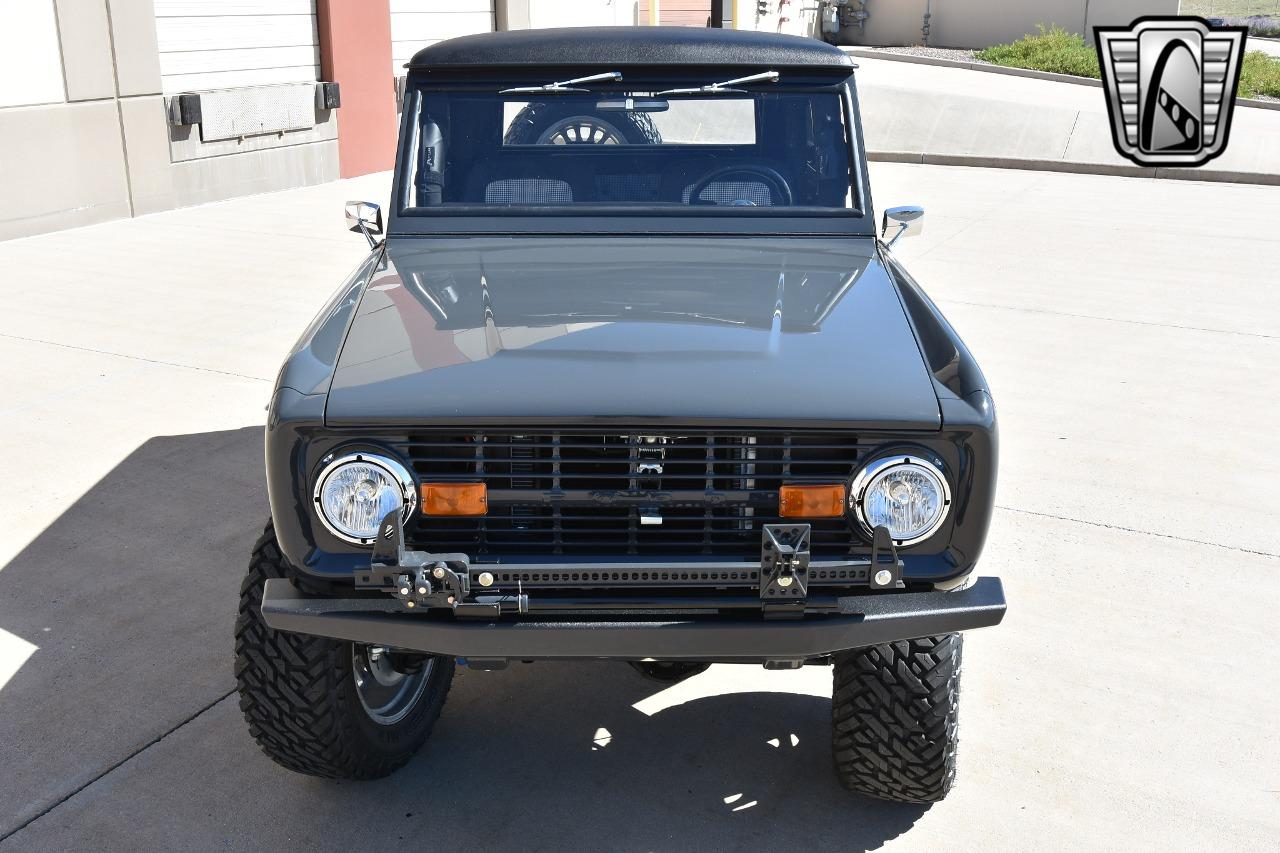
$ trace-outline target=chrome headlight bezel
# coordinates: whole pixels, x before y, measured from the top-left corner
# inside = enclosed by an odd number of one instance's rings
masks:
[[[864,465],[855,475],[850,483],[848,501],[852,513],[868,537],[873,534],[873,527],[866,517],[864,498],[873,483],[883,476],[898,468],[908,467],[918,471],[935,482],[941,496],[941,510],[928,527],[914,537],[894,540],[896,546],[909,546],[926,540],[935,534],[946,522],[951,511],[952,496],[948,479],[942,467],[925,455],[902,452],[876,458]]]
[[[344,542],[365,546],[372,545],[377,535],[365,537],[355,536],[339,528],[324,512],[322,497],[325,486],[332,475],[345,466],[355,463],[365,464],[381,469],[395,483],[400,486],[401,508],[401,521],[406,521],[416,509],[418,500],[417,487],[413,476],[403,464],[394,458],[378,453],[361,451],[350,453],[328,460],[317,476],[313,492],[313,506],[316,516],[327,531]]]

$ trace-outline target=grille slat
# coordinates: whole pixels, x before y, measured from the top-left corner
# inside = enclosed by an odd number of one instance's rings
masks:
[[[556,555],[610,557],[698,556],[758,561],[762,524],[777,523],[777,496],[780,485],[847,481],[868,449],[854,434],[826,432],[663,430],[638,429],[627,431],[546,430],[535,432],[417,432],[391,439],[425,481],[485,482],[490,492],[490,514],[478,519],[418,517],[407,532],[411,547],[439,551],[464,551],[476,557]],[[814,519],[812,545],[815,560],[847,557],[863,546],[845,519]],[[641,524],[641,516],[661,516],[662,524]]]

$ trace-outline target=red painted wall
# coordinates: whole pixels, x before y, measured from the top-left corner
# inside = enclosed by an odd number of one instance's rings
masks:
[[[338,139],[340,175],[345,178],[391,169],[394,165],[397,122],[392,64],[389,0],[317,0],[317,18],[323,80],[340,83],[341,106],[338,112]]]

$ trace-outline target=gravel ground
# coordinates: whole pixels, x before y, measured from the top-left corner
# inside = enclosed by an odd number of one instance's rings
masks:
[[[956,49],[921,46],[916,46],[872,47],[860,48],[877,52],[883,52],[950,60],[986,64],[990,64],[976,58],[974,50]]]

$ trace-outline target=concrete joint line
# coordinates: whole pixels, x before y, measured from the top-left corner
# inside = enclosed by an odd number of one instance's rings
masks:
[[[1071,142],[1081,114],[1081,111],[1076,111],[1072,126],[1069,131],[1061,155],[1061,157],[1065,160],[1070,147]]]
[[[134,197],[122,108],[120,101],[120,91],[118,61],[115,42],[115,30],[110,1],[104,0],[105,6],[112,65],[112,72],[115,95],[114,99],[115,103],[125,179],[126,198],[128,203],[130,218],[137,215]]]
[[[55,0],[54,9],[54,18],[55,36],[58,48],[60,67],[62,71],[62,80],[63,98],[65,103],[71,103],[70,88],[68,81],[66,58],[66,52],[63,46],[62,24],[61,17],[58,13],[58,5],[64,0]]]
[[[41,339],[9,334],[0,333],[0,338],[58,347],[96,354],[143,362],[156,365],[188,370],[193,370],[261,382],[272,382],[272,379],[193,365],[172,362],[140,356],[79,346]]]
[[[1200,545],[1275,559],[1280,559],[1280,554],[1254,549],[1169,534],[1065,516],[1000,505],[995,506],[999,510],[1068,522],[1088,526],[1147,536]]]
[[[1030,313],[1114,323],[1119,323],[1213,334],[1231,335],[1270,340],[1277,340],[1280,336],[1257,332],[1191,326],[1173,323],[1162,323],[1125,318],[1103,316],[1020,306],[1004,305],[947,298],[936,300],[946,304],[953,304],[997,310]],[[934,249],[930,249],[918,257],[923,257]],[[946,239],[937,245],[944,245]]]

